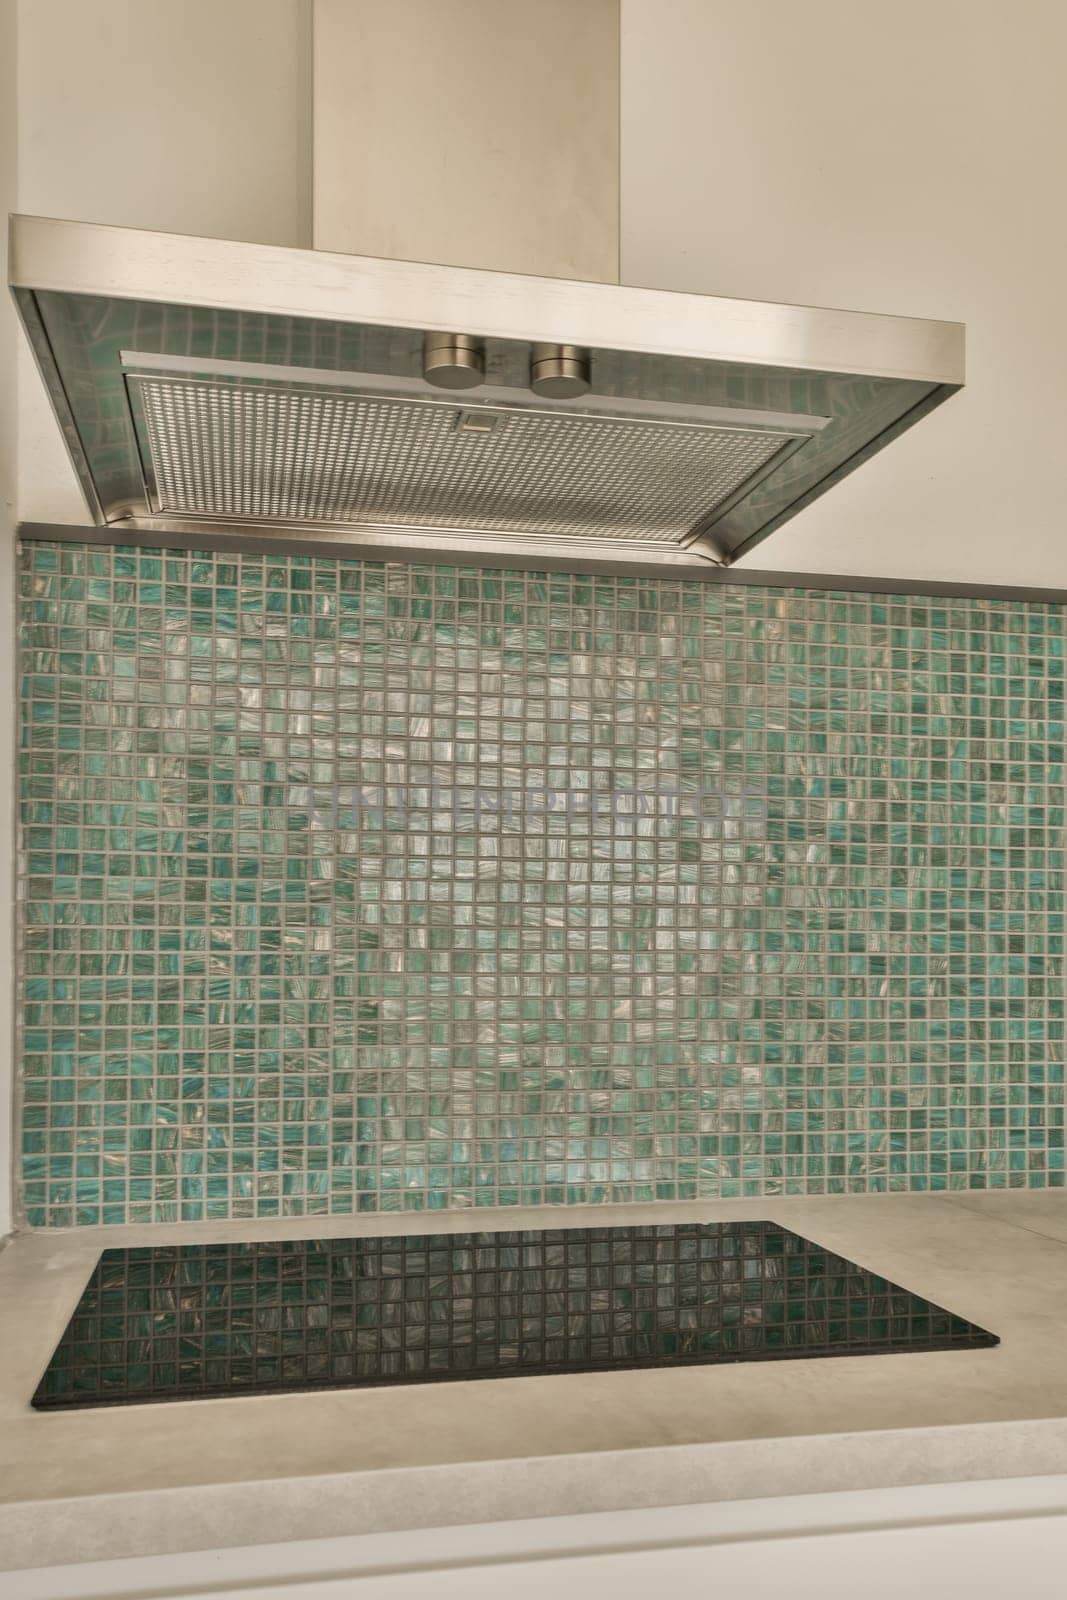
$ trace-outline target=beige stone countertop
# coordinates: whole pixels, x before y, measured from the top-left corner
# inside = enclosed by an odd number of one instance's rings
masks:
[[[1067,1191],[875,1196],[457,1213],[17,1234],[0,1254],[0,1568],[593,1511],[1060,1472],[1067,1470]],[[212,1399],[36,1413],[29,1399],[102,1248],[131,1244],[529,1227],[744,1219],[777,1221],[1000,1335],[998,1349],[776,1361]]]

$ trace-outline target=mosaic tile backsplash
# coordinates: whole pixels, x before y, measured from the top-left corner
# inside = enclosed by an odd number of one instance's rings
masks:
[[[21,552],[21,982],[23,1203],[29,1223],[61,1225],[742,1196],[1063,1184],[1064,610],[1054,604],[879,595],[277,556],[29,543]]]

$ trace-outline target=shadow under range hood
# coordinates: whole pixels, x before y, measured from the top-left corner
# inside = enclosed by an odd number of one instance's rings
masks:
[[[190,237],[21,216],[11,219],[10,283],[94,519],[117,535],[242,538],[365,554],[618,570],[662,569],[694,575],[729,564],[962,385],[964,328],[958,324],[800,307]]]

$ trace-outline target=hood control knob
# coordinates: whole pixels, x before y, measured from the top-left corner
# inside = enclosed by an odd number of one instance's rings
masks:
[[[588,391],[591,380],[590,353],[584,348],[570,344],[535,343],[531,353],[530,388],[540,396],[557,399],[573,398]]]
[[[482,384],[485,376],[484,346],[481,341],[471,336],[460,334],[427,333],[424,337],[423,356],[423,374],[426,381],[434,386],[447,389],[466,389]]]

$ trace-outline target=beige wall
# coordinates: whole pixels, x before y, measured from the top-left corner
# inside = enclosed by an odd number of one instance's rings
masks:
[[[888,7],[850,0],[622,0],[622,276],[628,283],[958,320],[968,323],[969,388],[754,551],[746,566],[1067,586],[1067,496],[1063,416],[1067,382],[1067,97],[1067,8],[1061,0],[901,0]]]

